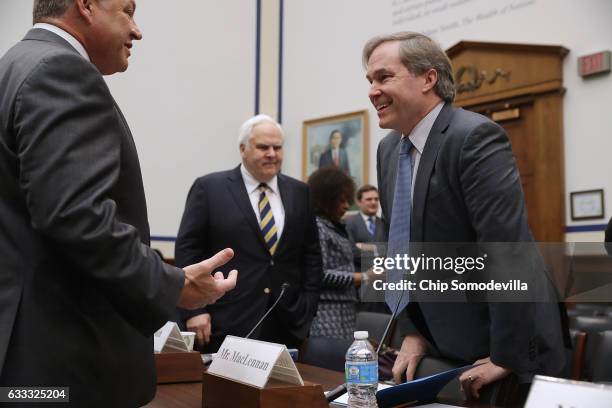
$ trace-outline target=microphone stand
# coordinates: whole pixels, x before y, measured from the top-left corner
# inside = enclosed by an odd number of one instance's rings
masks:
[[[253,333],[262,323],[266,318],[275,308],[283,296],[285,292],[290,286],[289,282],[284,282],[281,286],[281,291],[278,297],[274,303],[273,304],[262,317],[245,337],[246,339],[250,338],[250,337]]]

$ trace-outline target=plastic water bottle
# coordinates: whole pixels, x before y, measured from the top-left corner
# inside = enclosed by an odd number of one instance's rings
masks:
[[[375,395],[377,390],[378,382],[378,361],[376,353],[374,349],[368,340],[368,331],[357,331],[353,333],[355,340],[349,348],[346,355],[345,372],[348,397],[348,406],[351,408],[373,408],[377,407],[376,399]]]

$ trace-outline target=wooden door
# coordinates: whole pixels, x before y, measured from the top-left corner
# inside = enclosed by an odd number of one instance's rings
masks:
[[[493,104],[470,107],[465,108],[482,114],[495,121],[505,129],[509,137],[520,175],[525,198],[529,224],[535,239],[539,241],[561,241],[563,232],[563,175],[559,168],[563,159],[559,144],[551,141],[559,139],[554,128],[548,128],[538,120],[538,108],[541,104],[539,98],[528,97],[511,100],[499,101]]]
[[[484,114],[500,124],[508,132],[521,177],[527,208],[529,225],[537,241],[563,242],[565,229],[564,157],[563,146],[563,71],[562,62],[569,50],[560,46],[462,41],[446,51],[454,66],[457,85],[456,105]]]

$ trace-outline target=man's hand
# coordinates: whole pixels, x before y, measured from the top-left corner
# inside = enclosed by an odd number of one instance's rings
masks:
[[[226,248],[210,258],[198,263],[182,268],[185,272],[185,282],[178,304],[179,307],[186,309],[196,309],[215,302],[227,292],[235,287],[238,273],[235,269],[231,271],[226,279],[222,272],[218,272],[212,273],[215,269],[225,264],[233,257],[234,253],[232,249]]]
[[[478,399],[480,396],[480,389],[486,385],[501,379],[511,373],[511,370],[498,366],[491,362],[490,357],[478,360],[473,364],[478,366],[464,372],[459,378],[462,389],[468,399]]]
[[[360,242],[355,244],[361,251],[372,252],[374,252],[373,253],[377,251],[377,248],[375,244],[366,243],[362,243]]]
[[[401,348],[392,369],[393,377],[396,384],[400,384],[402,381],[401,376],[405,371],[406,377],[406,381],[413,381],[416,369],[419,363],[424,356],[427,348],[427,343],[420,335],[408,335],[403,340]]]
[[[204,346],[210,342],[211,330],[211,315],[207,313],[198,315],[191,318],[186,321],[186,325],[188,330],[196,333],[196,341],[199,346]]]

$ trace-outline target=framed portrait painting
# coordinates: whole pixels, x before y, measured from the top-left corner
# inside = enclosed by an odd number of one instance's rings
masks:
[[[368,173],[368,129],[367,110],[348,113],[304,121],[303,126],[303,162],[302,177],[304,181],[318,168],[326,166],[336,166],[352,177],[357,187],[367,183]]]

